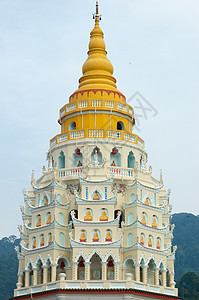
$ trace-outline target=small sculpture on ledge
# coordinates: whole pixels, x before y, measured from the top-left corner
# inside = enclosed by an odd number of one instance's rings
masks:
[[[99,166],[98,154],[98,150],[96,149],[95,148],[94,159],[94,166],[97,167]]]

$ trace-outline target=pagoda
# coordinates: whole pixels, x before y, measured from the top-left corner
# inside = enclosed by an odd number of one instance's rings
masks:
[[[58,121],[62,132],[51,139],[47,156],[48,168],[43,167],[41,177],[36,180],[32,174],[30,191],[23,190],[24,204],[21,208],[23,224],[18,226],[21,240],[21,247],[16,247],[19,262],[17,287],[14,292],[14,299],[150,299],[179,299],[174,279],[174,265],[176,246],[172,247],[174,225],[170,225],[172,208],[169,202],[170,192],[165,190],[162,175],[157,179],[152,176],[152,167],[147,165],[147,155],[143,139],[132,132],[135,122],[133,107],[127,104],[125,96],[117,89],[116,80],[113,75],[113,67],[107,56],[103,33],[99,25],[100,18],[97,2],[94,16],[95,24],[90,36],[88,57],[83,66],[78,89],[69,97],[69,101],[60,109]]]

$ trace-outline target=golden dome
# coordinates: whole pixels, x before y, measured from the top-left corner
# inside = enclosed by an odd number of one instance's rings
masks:
[[[83,76],[79,80],[79,89],[106,88],[116,90],[117,88],[116,83],[116,79],[112,76],[113,72],[113,67],[111,63],[107,58],[107,53],[105,49],[105,43],[103,38],[104,36],[103,31],[100,29],[99,24],[98,1],[96,7],[95,21],[95,25],[94,29],[90,32],[90,39],[89,46],[88,57],[84,64],[82,68]]]

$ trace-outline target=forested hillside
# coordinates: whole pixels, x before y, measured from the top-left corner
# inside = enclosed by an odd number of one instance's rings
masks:
[[[175,280],[178,282],[179,294],[183,299],[192,300],[199,300],[199,237],[199,216],[195,216],[187,213],[173,214],[172,222],[176,225],[174,232],[174,236],[173,245],[178,245],[178,249],[176,253],[175,270]],[[16,287],[17,277],[17,256],[14,247],[19,245],[19,240],[14,236],[10,236],[9,238],[5,237],[0,241],[0,300],[7,300],[11,297],[13,297],[13,291]]]

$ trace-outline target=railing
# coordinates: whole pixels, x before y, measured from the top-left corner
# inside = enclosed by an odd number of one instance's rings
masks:
[[[105,107],[114,108],[114,101],[105,100]]]
[[[68,134],[64,134],[57,137],[57,143],[60,143],[65,141],[68,140]]]
[[[130,141],[135,143],[136,141],[136,136],[131,134],[124,133],[124,139],[128,141]]]
[[[77,139],[85,137],[84,136],[84,131],[73,131],[75,132],[70,132],[70,139]]]
[[[111,176],[123,178],[124,177],[133,177],[133,169],[126,169],[118,167],[108,167],[108,175]]]
[[[78,168],[62,169],[58,170],[58,177],[62,178],[65,177],[76,177],[84,175],[86,175],[86,168],[84,167],[78,167]]]
[[[116,138],[120,139],[121,137],[121,132],[119,131],[110,131],[109,129],[108,133],[108,137],[111,138]]]
[[[129,105],[129,112],[132,116],[133,113],[133,110]]]
[[[76,109],[76,103],[71,104],[67,105],[67,112],[68,112],[72,111]]]
[[[104,131],[102,130],[89,130],[89,138],[91,138],[95,137],[93,138],[98,137],[103,137],[104,133]]]
[[[60,117],[62,117],[65,113],[65,107],[63,107],[60,111]]]
[[[117,105],[117,109],[119,109],[119,110],[127,112],[127,105],[122,104],[118,102]]]
[[[91,100],[91,106],[94,107],[101,107],[102,105],[102,100]]]
[[[52,148],[55,144],[56,146],[56,138],[55,136],[52,140],[51,138],[50,145]]]
[[[79,108],[84,108],[88,107],[88,101],[86,100],[84,101],[80,101],[79,104]]]

